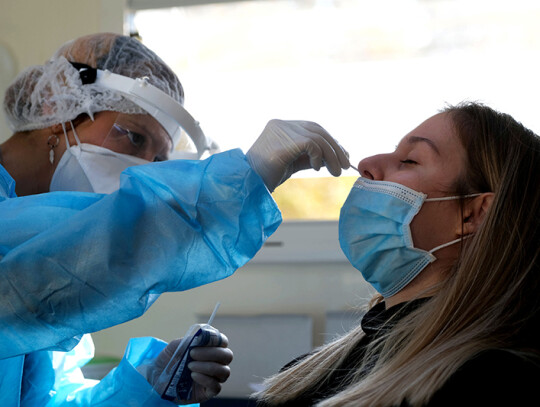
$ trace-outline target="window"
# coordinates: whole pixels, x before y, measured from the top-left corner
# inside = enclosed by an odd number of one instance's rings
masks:
[[[239,147],[246,151],[260,133],[267,121],[273,118],[312,120],[324,126],[351,153],[351,161],[355,164],[363,157],[392,150],[402,136],[446,104],[469,100],[480,101],[510,114],[534,130],[540,131],[540,122],[535,97],[540,91],[537,75],[540,52],[540,3],[535,1],[451,0],[280,0],[224,1],[203,5],[155,9],[157,1],[132,0],[131,28],[138,31],[143,41],[175,69],[186,90],[186,107],[201,123],[203,130],[225,149]],[[275,192],[286,218],[337,219],[340,207],[356,177],[352,169],[344,179],[336,180],[326,172],[304,171]],[[195,3],[169,0],[166,4]],[[294,201],[289,211],[286,200]]]

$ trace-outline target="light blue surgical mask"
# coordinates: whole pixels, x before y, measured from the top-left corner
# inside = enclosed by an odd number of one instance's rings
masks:
[[[353,266],[359,270],[367,281],[384,297],[390,297],[396,294],[410,282],[429,264],[437,259],[432,253],[462,240],[457,239],[426,251],[414,247],[409,224],[425,202],[452,200],[459,199],[459,196],[426,199],[427,195],[416,191],[397,183],[358,178],[341,210],[339,222],[339,239],[342,250]],[[471,197],[479,194],[464,196]]]

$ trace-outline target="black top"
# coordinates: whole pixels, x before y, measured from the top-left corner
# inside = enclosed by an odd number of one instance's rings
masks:
[[[458,406],[462,407],[473,406],[540,406],[540,396],[536,391],[535,385],[540,387],[540,365],[534,363],[506,351],[498,350],[489,350],[481,353],[467,362],[435,393],[426,407]],[[367,312],[362,319],[361,325],[365,335],[339,368],[335,370],[326,383],[318,391],[311,391],[296,399],[280,405],[280,407],[307,407],[344,389],[343,383],[349,374],[359,368],[363,358],[366,347],[369,343],[392,327],[395,323],[427,300],[423,299],[405,303],[399,304],[386,310],[384,303],[379,303]],[[282,370],[285,370],[308,355],[304,355],[286,365]],[[257,407],[267,407],[265,403],[258,403]],[[409,404],[404,403],[399,407],[407,407]],[[371,369],[372,364],[367,368],[366,373]]]

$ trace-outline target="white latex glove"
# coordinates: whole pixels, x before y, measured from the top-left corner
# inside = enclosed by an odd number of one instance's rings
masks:
[[[225,335],[220,333],[221,337],[221,342],[220,346],[205,346],[193,348],[190,354],[193,360],[186,366],[192,371],[191,376],[193,380],[193,388],[192,395],[190,400],[185,400],[175,399],[173,402],[177,404],[186,404],[201,403],[210,399],[218,394],[221,390],[222,384],[230,377],[230,369],[229,365],[233,358],[233,353],[228,347],[228,339]],[[182,338],[171,341],[160,353],[153,364],[151,373],[146,373],[147,379],[152,384],[159,376],[165,368],[172,357]]]
[[[324,165],[332,175],[339,176],[342,170],[350,167],[348,154],[326,130],[316,123],[307,121],[286,121],[274,119],[269,121],[262,133],[246,154],[249,164],[262,179],[270,192],[286,180],[297,171],[312,168],[318,171]]]

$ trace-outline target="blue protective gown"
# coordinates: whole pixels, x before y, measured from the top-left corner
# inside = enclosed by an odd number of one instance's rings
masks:
[[[142,315],[162,292],[185,290],[227,277],[252,258],[281,222],[279,210],[261,179],[250,167],[240,150],[231,150],[200,161],[177,160],[128,168],[122,175],[120,190],[110,195],[74,192],[58,192],[22,197],[15,197],[13,180],[0,165],[0,373],[0,406],[17,406],[31,388],[47,382],[44,366],[50,363],[54,351],[69,351],[78,343],[82,335],[122,323]],[[141,346],[133,342],[124,358],[127,372],[143,354],[156,352],[154,343]],[[123,374],[113,374],[107,388],[121,395],[123,387],[132,385],[120,380]],[[39,371],[43,381],[36,380],[28,387],[26,378],[34,370]],[[141,395],[134,404],[127,401],[101,404],[68,404],[73,405],[140,405]],[[106,392],[102,389],[94,393],[107,398]]]
[[[24,356],[6,359],[7,361],[23,359],[23,374],[19,374],[19,382],[22,375],[20,403],[14,396],[20,394],[12,388],[0,388],[3,392],[0,396],[1,406],[69,407],[95,406],[136,406],[169,407],[176,405],[171,402],[162,400],[147,381],[135,368],[156,357],[167,343],[154,338],[135,338],[130,340],[124,356],[119,365],[100,381],[85,379],[80,368],[93,357],[93,344],[89,335],[84,335],[78,345],[69,352],[51,351],[37,351]],[[13,370],[5,371],[8,378],[15,376]],[[192,403],[191,407],[199,405]]]

